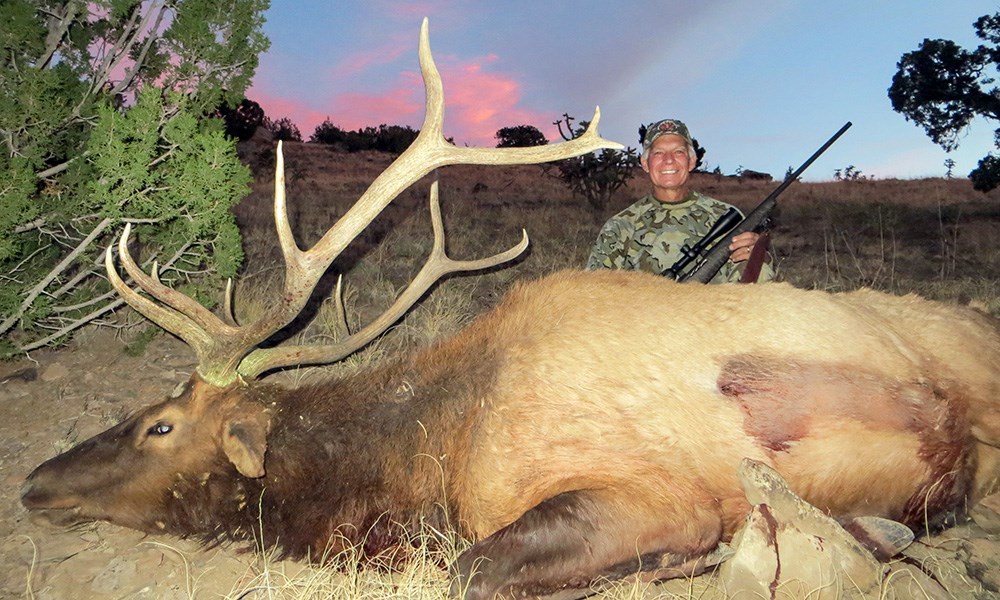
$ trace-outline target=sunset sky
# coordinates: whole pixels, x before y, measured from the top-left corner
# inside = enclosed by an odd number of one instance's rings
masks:
[[[424,93],[417,62],[417,44],[421,18],[429,16],[431,48],[443,79],[446,102],[445,131],[459,144],[495,146],[494,132],[505,126],[532,124],[551,140],[560,138],[552,122],[567,112],[578,120],[590,119],[597,104],[602,108],[601,134],[626,145],[638,146],[637,126],[662,118],[680,118],[708,151],[704,162],[729,174],[739,167],[768,172],[781,179],[789,167],[797,167],[847,120],[855,125],[804,175],[807,180],[833,179],[833,170],[851,165],[876,178],[944,176],[947,154],[928,139],[922,130],[892,110],[886,93],[900,57],[926,38],[948,38],[971,50],[979,43],[971,25],[979,16],[999,10],[989,2],[965,0],[842,0],[834,3],[809,0],[667,0],[479,1],[463,0],[389,1],[272,0],[265,27],[272,48],[262,57],[249,97],[259,103],[271,119],[289,117],[306,139],[325,118],[345,130],[384,123],[419,127],[423,119]],[[977,119],[952,157],[956,175],[965,176],[992,147],[993,123]]]

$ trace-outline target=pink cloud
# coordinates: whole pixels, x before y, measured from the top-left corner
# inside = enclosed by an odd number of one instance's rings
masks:
[[[554,132],[551,126],[552,115],[521,107],[521,86],[516,77],[507,73],[493,72],[487,67],[498,60],[497,55],[492,55],[464,62],[447,60],[440,68],[445,89],[446,107],[446,134],[454,136],[457,143],[466,142],[476,145],[492,146],[496,143],[495,132],[502,127],[526,124],[537,126],[550,138]]]
[[[520,106],[522,94],[521,85],[514,75],[493,70],[499,58],[493,54],[463,61],[452,56],[435,57],[445,88],[445,135],[454,138],[456,143],[490,147],[496,145],[495,132],[503,127],[525,124],[536,125],[551,141],[560,140],[558,132],[551,124],[556,115]],[[318,125],[328,118],[336,126],[349,130],[382,124],[408,125],[419,129],[424,117],[424,86],[419,72],[405,71],[400,73],[392,87],[378,93],[350,92],[339,94],[331,99],[320,100],[290,99],[256,87],[247,94],[262,106],[269,117],[276,119],[288,116],[299,128],[304,138],[308,139]],[[356,55],[354,64],[360,67],[363,61],[361,55]],[[314,108],[318,104],[326,105],[319,109]]]
[[[247,96],[257,102],[264,110],[267,117],[276,120],[283,118],[288,118],[299,128],[304,140],[308,139],[318,125],[322,123],[327,117],[329,113],[319,110],[315,110],[303,101],[275,95],[255,86],[247,91]]]
[[[377,95],[356,93],[347,93],[339,95],[335,101],[337,118],[331,120],[343,129],[354,129],[382,124],[408,125],[418,128],[423,119],[424,99],[420,89],[405,81],[403,84],[382,94]]]

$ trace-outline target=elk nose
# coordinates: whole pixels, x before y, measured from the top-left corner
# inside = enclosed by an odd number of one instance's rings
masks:
[[[21,504],[30,509],[34,503],[35,497],[33,493],[34,484],[29,477],[22,485],[20,491]]]
[[[22,485],[20,497],[22,505],[29,510],[40,510],[55,509],[59,510],[76,508],[79,502],[75,495],[62,493],[57,490],[33,480],[30,478]]]
[[[33,471],[21,486],[20,497],[22,505],[29,509],[46,508],[52,501],[52,497],[51,490],[47,490],[45,485],[40,485]]]

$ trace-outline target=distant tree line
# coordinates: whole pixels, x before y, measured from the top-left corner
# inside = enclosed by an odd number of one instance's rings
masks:
[[[400,154],[406,150],[416,138],[420,132],[407,126],[381,124],[376,127],[366,127],[353,131],[340,129],[328,119],[317,127],[310,137],[311,142],[333,145],[349,152],[356,152],[366,150],[372,150]]]
[[[309,138],[309,142],[327,144],[348,152],[371,150],[400,154],[408,148],[420,132],[408,126],[380,124],[376,127],[370,126],[353,130],[341,129],[328,118],[315,128]],[[258,103],[249,99],[244,99],[240,104],[232,108],[221,106],[216,114],[224,121],[227,134],[236,139],[242,141],[250,139],[259,128],[263,128],[269,132],[274,140],[301,142],[303,139],[299,129],[289,118],[283,117],[275,120],[268,117]]]

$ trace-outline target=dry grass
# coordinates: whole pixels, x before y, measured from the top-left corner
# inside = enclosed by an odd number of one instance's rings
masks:
[[[260,599],[277,600],[333,600],[376,599],[399,598],[447,599],[451,582],[446,571],[442,567],[458,555],[462,547],[460,542],[443,533],[428,529],[416,534],[410,545],[398,551],[406,555],[385,557],[383,563],[360,568],[358,553],[346,551],[336,556],[321,557],[314,565],[275,560],[273,551],[259,549],[247,575],[225,598],[232,600]]]
[[[258,549],[247,574],[225,598],[229,600],[265,599],[270,600],[307,600],[408,599],[444,600],[451,598],[449,591],[454,581],[443,566],[449,564],[468,546],[468,542],[435,530],[425,529],[404,546],[405,560],[397,556],[389,557],[380,565],[361,567],[356,553],[350,551],[309,564],[275,560],[273,552]],[[609,582],[593,598],[605,600],[711,600],[725,597],[723,593],[708,577],[673,581],[668,585],[658,585],[637,580]]]
[[[271,552],[257,551],[245,577],[226,596],[226,600],[305,600],[408,599],[447,600],[453,580],[443,566],[455,559],[468,544],[435,531],[425,531],[414,538],[412,547],[407,548],[405,562],[391,560],[392,568],[361,567],[354,553],[346,552],[323,563],[308,564],[276,560]],[[973,590],[977,587],[951,563],[926,558],[918,569],[897,560],[894,568],[882,577],[879,588],[864,592],[849,581],[830,582],[828,586],[805,591],[801,581],[785,581],[775,589],[775,599],[795,600],[846,597],[833,591],[839,589],[853,597],[874,600],[930,600],[936,597],[933,591],[926,589],[927,576],[923,572],[932,573],[937,581],[950,582],[952,590]],[[634,578],[601,584],[592,597],[596,600],[723,600],[731,597],[714,577],[702,576],[659,583],[653,583]]]

